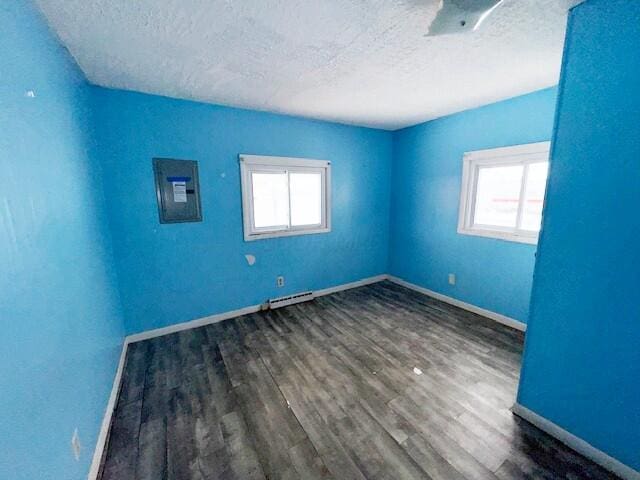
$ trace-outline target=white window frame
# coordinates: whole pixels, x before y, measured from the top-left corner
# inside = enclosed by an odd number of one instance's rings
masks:
[[[468,152],[463,155],[463,168],[460,201],[458,227],[457,232],[461,234],[486,237],[537,245],[539,232],[520,229],[528,171],[528,166],[532,163],[549,162],[550,141],[535,143],[484,150]],[[524,168],[520,190],[520,199],[515,228],[493,226],[475,225],[473,221],[474,216],[478,174],[480,167],[502,166],[523,164]]]
[[[239,158],[241,178],[243,218],[244,240],[251,241],[270,238],[300,235],[326,233],[331,232],[331,162],[324,160],[318,160],[302,158],[252,155],[240,154]],[[270,227],[264,228],[255,228],[253,217],[253,191],[251,173],[256,172],[268,172],[271,171],[292,173],[299,172],[318,172],[322,174],[322,199],[321,224],[306,226],[296,226],[284,225],[275,229]]]

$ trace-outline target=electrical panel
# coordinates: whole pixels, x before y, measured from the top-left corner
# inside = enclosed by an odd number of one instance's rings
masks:
[[[199,186],[198,165],[196,161],[158,158],[153,158],[153,165],[160,223],[198,222],[202,220]]]

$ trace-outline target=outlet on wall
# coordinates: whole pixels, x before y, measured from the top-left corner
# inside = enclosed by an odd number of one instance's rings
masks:
[[[456,277],[454,273],[449,273],[448,276],[448,283],[451,285],[455,285],[456,283]]]
[[[80,460],[81,446],[77,427],[73,433],[71,441],[72,452],[73,452],[75,460],[78,461]]]
[[[278,276],[277,279],[277,287],[283,287],[285,283],[284,278],[283,276]]]

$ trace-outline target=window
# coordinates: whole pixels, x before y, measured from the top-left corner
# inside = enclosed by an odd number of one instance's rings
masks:
[[[549,142],[538,143],[464,153],[458,233],[496,238],[526,243],[536,244],[541,224],[544,197],[548,172]]]
[[[247,241],[272,237],[330,232],[330,180],[331,164],[327,161],[298,158],[240,155],[243,210],[244,237]]]

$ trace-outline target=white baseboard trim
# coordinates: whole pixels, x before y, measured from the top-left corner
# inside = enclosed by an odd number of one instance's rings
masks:
[[[113,384],[101,426],[88,476],[88,480],[97,480],[98,475],[104,451],[106,447],[109,432],[120,388],[127,351],[128,343],[125,338],[120,356]]]
[[[604,468],[614,473],[625,480],[640,480],[640,472],[635,470],[593,446],[584,440],[565,430],[556,424],[523,406],[519,403],[515,403],[512,408],[513,413],[534,425],[582,455],[601,465]]]
[[[126,343],[132,343],[156,337],[203,326],[215,323],[232,318],[257,312],[261,310],[262,305],[258,304],[245,307],[235,310],[212,315],[205,317],[156,329],[145,331],[127,336]],[[387,274],[383,274],[352,282],[318,290],[313,291],[316,297],[321,296],[370,284],[379,282],[388,278]]]
[[[132,343],[141,341],[186,330],[192,329],[222,321],[228,319],[257,312],[261,310],[261,305],[252,305],[235,310],[212,315],[177,324],[169,325],[170,326],[145,331],[127,336],[126,339],[127,343]]]
[[[314,291],[314,295],[317,297],[319,296],[323,296],[338,292],[363,286],[379,282],[388,279],[388,275],[386,274],[379,275],[344,284]]]
[[[488,318],[502,324],[521,331],[526,331],[526,324],[517,320],[506,316],[456,299],[436,292],[414,284],[388,274],[387,279],[397,284],[442,301]]]

